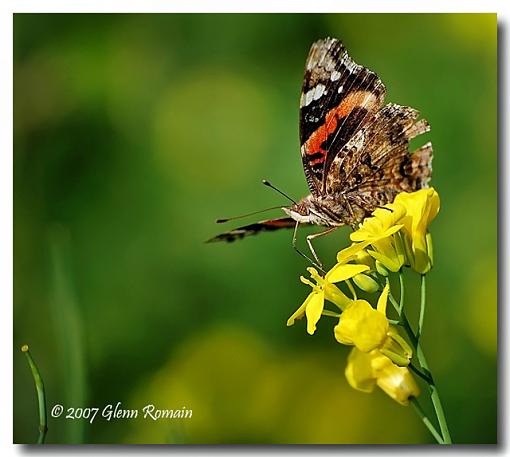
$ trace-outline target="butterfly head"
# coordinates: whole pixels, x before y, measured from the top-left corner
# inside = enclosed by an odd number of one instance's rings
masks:
[[[310,204],[311,194],[298,202],[294,204],[289,207],[282,207],[283,211],[289,216],[296,221],[300,223],[312,223],[310,211]]]

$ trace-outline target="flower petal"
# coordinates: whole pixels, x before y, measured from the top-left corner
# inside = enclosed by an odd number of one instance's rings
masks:
[[[320,318],[322,314],[324,307],[324,291],[318,291],[313,293],[309,300],[305,309],[305,313],[307,318],[307,332],[311,335],[313,335],[316,329],[316,325]]]
[[[411,266],[416,271],[423,274],[430,270],[431,264],[430,254],[428,248],[429,244],[427,238],[427,229],[432,220],[437,216],[440,206],[439,196],[433,188],[429,188],[410,193],[401,193],[395,198],[395,202],[397,202],[406,208],[406,215],[402,220],[406,237],[410,241],[406,241],[408,248],[408,254]]]
[[[346,263],[350,260],[354,258],[357,254],[359,252],[366,248],[370,243],[369,241],[358,243],[354,243],[350,246],[338,252],[337,257],[337,262],[341,264]]]
[[[393,272],[399,271],[403,264],[400,258],[395,256],[388,257],[384,255],[379,252],[372,250],[366,250],[374,259],[378,261],[387,269]]]
[[[363,392],[369,393],[373,391],[376,383],[376,379],[372,367],[372,355],[360,351],[356,348],[353,348],[348,357],[347,365],[345,371],[346,378],[351,387],[352,387]]]
[[[335,283],[349,279],[360,273],[361,273],[370,269],[367,265],[353,264],[337,264],[326,274],[325,279],[331,283]]]
[[[307,297],[301,306],[291,315],[287,321],[287,326],[292,326],[296,320],[300,319],[304,317],[306,308],[312,299],[314,295],[318,293],[318,292],[314,290]]]
[[[387,302],[389,291],[389,284],[386,284],[378,300],[377,307],[377,311],[381,313],[382,315],[386,316],[386,312]]]
[[[386,359],[380,359],[378,366],[375,370],[377,375],[377,384],[386,394],[399,403],[403,405],[408,405],[410,397],[418,397],[420,390],[408,368],[404,367],[399,367],[392,363],[389,359],[385,358]]]
[[[351,304],[352,300],[345,295],[340,289],[333,284],[328,283],[323,287],[325,299],[329,301],[334,304],[343,311],[348,306]]]
[[[335,337],[338,342],[342,344],[353,345],[363,352],[369,352],[378,347],[382,346],[387,337],[389,326],[386,316],[377,311],[365,300],[356,300],[343,312],[334,330]]]

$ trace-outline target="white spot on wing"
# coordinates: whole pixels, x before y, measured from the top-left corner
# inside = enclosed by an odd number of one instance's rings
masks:
[[[315,91],[315,88],[312,88],[306,93],[305,98],[305,102],[304,106],[308,106],[313,100],[314,95]]]
[[[318,100],[325,92],[326,87],[322,84],[318,84],[315,88],[315,92],[313,98],[313,100]]]
[[[335,71],[332,72],[330,77],[331,81],[336,81],[341,78],[341,73],[335,70]]]
[[[330,55],[328,55],[324,65],[324,67],[327,71],[331,72],[334,70],[335,66],[335,62]]]
[[[339,93],[341,93],[343,90],[343,85],[341,85],[340,87],[339,85],[338,92]]]
[[[318,85],[314,87],[304,94],[301,95],[300,103],[300,107],[307,106],[315,100],[318,100],[322,95],[326,93],[326,86],[322,84],[318,84]]]

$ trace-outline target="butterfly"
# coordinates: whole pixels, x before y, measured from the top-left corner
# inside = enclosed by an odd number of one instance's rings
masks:
[[[287,217],[265,220],[251,224],[220,234],[208,241],[232,241],[264,231],[273,231],[285,228],[294,228],[293,247],[302,255],[316,265],[322,266],[312,244],[313,239],[332,232],[341,226],[347,225],[355,229],[363,219],[377,208],[391,202],[399,192],[411,192],[427,187],[432,173],[432,146],[430,141],[413,152],[409,153],[409,140],[431,129],[425,119],[418,120],[419,112],[412,108],[392,103],[384,104],[386,91],[385,86],[377,74],[354,62],[340,40],[333,38],[324,38],[313,43],[306,61],[304,77],[300,100],[300,138],[302,163],[310,194],[288,207],[281,207]],[[324,231],[306,236],[307,242],[315,262],[298,249],[296,245],[297,228],[301,225],[316,225],[326,227]]]

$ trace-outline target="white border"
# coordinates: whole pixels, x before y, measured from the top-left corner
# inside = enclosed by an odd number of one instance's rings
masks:
[[[330,0],[258,0],[231,1],[225,0],[201,0],[185,1],[153,0],[149,1],[137,0],[125,0],[121,2],[113,0],[80,0],[76,1],[62,0],[41,1],[37,0],[22,0],[14,1],[10,0],[6,2],[14,12],[240,12],[244,13],[255,12],[398,12],[498,12],[504,9],[505,0],[487,0],[483,1],[471,0],[436,0],[420,1],[398,0],[352,0],[348,1]]]
[[[1,438],[0,447],[2,456],[18,455],[26,452],[26,447],[12,445],[12,360],[13,350],[12,317],[12,196],[12,129],[13,125],[12,106],[12,47],[13,43],[12,16],[14,12],[331,12],[412,12],[416,13],[455,12],[498,12],[498,25],[504,29],[505,44],[499,43],[503,50],[500,54],[504,68],[499,72],[509,80],[508,61],[508,24],[510,0],[430,0],[424,1],[402,0],[289,0],[285,1],[269,0],[240,0],[236,2],[225,0],[206,0],[181,2],[158,0],[50,0],[1,0],[0,5],[0,228],[0,269],[1,349],[0,422]],[[508,156],[508,146],[504,132],[509,130],[508,116],[501,114],[509,112],[508,92],[506,88],[500,96],[501,132],[500,137],[501,178],[500,213],[500,237],[509,231],[507,220],[510,189],[509,177],[510,159],[502,159]],[[505,443],[508,430],[504,414],[508,409],[508,396],[504,393],[508,362],[506,347],[500,347],[501,352],[500,391],[500,443]],[[500,284],[500,308],[508,303],[505,284],[510,283],[506,261],[510,253],[509,245],[501,239]],[[128,448],[80,447],[79,454],[92,454],[127,453],[133,455],[146,453],[149,448],[134,447]],[[158,447],[156,453],[217,453],[240,452],[239,446],[232,449],[196,448],[191,451],[184,448]],[[288,448],[250,449],[250,453],[273,454],[280,452],[296,452],[296,447]],[[500,318],[504,318],[499,327],[502,334],[510,328],[510,312],[500,312]],[[63,455],[75,453],[78,449],[69,447],[58,450],[54,447],[46,451]],[[332,450],[343,454],[360,453],[359,449],[340,447]],[[435,447],[419,452],[435,452],[439,449]],[[299,448],[300,453],[308,453],[314,450]],[[380,448],[372,448],[374,453],[384,452]],[[485,453],[487,449],[482,448],[473,452]],[[395,453],[395,447],[385,451]]]

